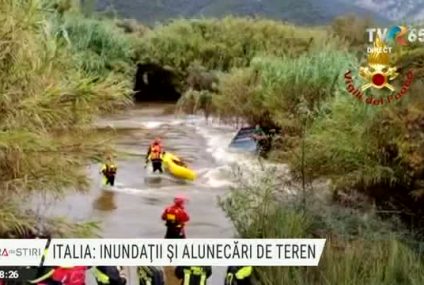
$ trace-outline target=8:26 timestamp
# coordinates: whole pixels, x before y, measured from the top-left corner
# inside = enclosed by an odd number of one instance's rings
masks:
[[[0,283],[0,285],[4,284],[8,285],[17,284],[25,284],[29,281],[27,280],[32,280],[36,278],[38,273],[38,267],[13,266],[2,266],[4,267],[0,267],[0,281],[4,281]]]
[[[5,280],[15,280],[19,279],[20,275],[20,271],[18,268],[14,267],[0,267],[0,279]]]
[[[27,284],[28,281],[33,279],[36,278],[38,272],[38,268],[36,267],[26,267],[22,266],[20,267],[14,266],[6,267],[0,267],[0,285],[4,285]]]

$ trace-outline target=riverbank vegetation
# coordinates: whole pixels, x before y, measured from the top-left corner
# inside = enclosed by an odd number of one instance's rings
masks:
[[[397,284],[422,284],[424,280],[422,272],[424,265],[422,257],[423,249],[420,244],[410,239],[406,227],[398,220],[382,220],[365,198],[361,203],[357,202],[353,208],[331,203],[321,192],[309,190],[303,194],[292,192],[294,186],[275,169],[269,167],[264,173],[252,172],[236,172],[239,182],[230,195],[221,200],[221,204],[238,231],[241,238],[327,238],[326,244],[318,267],[305,268],[299,267],[259,267],[255,269],[256,279],[260,280],[259,284],[269,285],[289,283],[294,284]]]
[[[191,21],[179,20],[152,30],[146,36],[143,43],[137,48],[141,61],[147,60],[171,67],[185,79],[184,94],[179,102],[180,109],[187,112],[203,111],[207,116],[214,115],[226,121],[244,120],[251,124],[259,123],[266,127],[281,129],[284,143],[276,146],[271,158],[289,163],[294,172],[300,172],[299,154],[306,150],[307,172],[310,178],[325,177],[331,178],[337,195],[350,195],[352,190],[367,194],[374,198],[378,207],[401,214],[402,218],[419,231],[423,224],[424,142],[422,135],[423,117],[423,99],[419,94],[422,84],[424,48],[415,46],[396,50],[391,62],[400,68],[401,74],[395,85],[399,90],[408,70],[412,70],[415,78],[406,96],[383,106],[376,106],[360,103],[347,92],[343,76],[349,68],[355,75],[360,64],[364,64],[366,41],[363,29],[370,22],[350,17],[337,19],[327,28],[303,28],[268,20],[227,18],[223,20],[201,20]],[[198,74],[194,84],[188,79],[193,77],[193,73]],[[359,80],[355,79],[356,84],[360,86]],[[370,93],[375,97],[381,94]],[[353,24],[347,29],[347,23]]]
[[[312,197],[326,195],[325,214],[318,211],[325,204],[309,205],[307,215],[303,208],[291,207],[281,201],[270,206],[271,212],[249,211],[249,196],[243,196],[243,203],[232,201],[231,206],[224,207],[243,237],[319,236],[331,239],[322,263],[318,270],[266,269],[260,271],[262,284],[281,284],[273,277],[277,276],[290,283],[301,284],[421,284],[420,272],[423,268],[421,251],[417,250],[422,239],[424,226],[424,150],[423,123],[424,105],[420,92],[422,85],[424,48],[413,46],[396,50],[392,58],[392,64],[400,68],[400,76],[394,84],[399,91],[406,78],[406,71],[413,70],[414,81],[407,94],[400,99],[380,107],[359,102],[345,90],[344,73],[352,69],[355,85],[361,86],[357,73],[359,66],[366,63],[366,41],[363,29],[369,23],[353,18],[338,19],[329,27],[306,29],[267,20],[227,18],[223,20],[176,21],[152,30],[139,48],[142,59],[169,66],[181,75],[183,95],[178,103],[180,110],[191,113],[202,110],[206,116],[214,115],[228,122],[244,121],[282,130],[280,143],[274,145],[270,159],[289,164],[293,179],[303,185],[301,192],[307,188]],[[310,187],[317,178],[325,178],[331,181],[329,189],[311,193]],[[191,84],[188,78],[192,78],[191,69],[202,75],[196,82],[217,78],[211,84]],[[238,222],[253,219],[254,229]],[[267,228],[268,234],[260,234],[261,223]],[[267,225],[265,221],[276,221],[281,221]],[[257,189],[264,189],[263,184],[258,184]],[[373,96],[383,96],[372,91]],[[403,227],[401,234],[396,228]],[[275,219],[267,215],[278,215]]]
[[[88,187],[89,182],[84,169],[90,160],[97,158],[106,151],[105,136],[94,133],[89,124],[98,113],[111,111],[129,104],[129,82],[120,80],[114,76],[124,71],[116,66],[126,66],[119,62],[123,55],[127,56],[131,51],[117,44],[123,38],[118,29],[85,19],[68,5],[69,12],[58,9],[54,1],[32,0],[3,0],[0,6],[0,38],[2,39],[0,53],[0,67],[3,71],[0,76],[0,102],[1,106],[0,125],[2,130],[0,136],[1,171],[0,236],[24,236],[44,226],[60,235],[76,235],[80,236],[90,233],[91,224],[75,225],[63,219],[47,218],[40,212],[35,213],[31,208],[31,194],[46,194],[61,197],[68,191],[82,191]]]

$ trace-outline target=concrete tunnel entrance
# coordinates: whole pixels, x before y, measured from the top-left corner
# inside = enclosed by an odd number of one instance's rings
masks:
[[[156,64],[149,63],[147,64],[137,64],[137,70],[135,78],[134,95],[136,102],[149,102],[158,101],[175,102],[179,99],[181,95],[177,87],[179,81],[174,72],[161,66]]]

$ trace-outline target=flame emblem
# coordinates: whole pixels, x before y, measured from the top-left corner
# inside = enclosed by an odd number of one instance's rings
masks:
[[[371,53],[368,56],[368,66],[364,67],[360,67],[359,74],[362,78],[368,82],[361,87],[362,91],[364,91],[371,87],[377,88],[378,89],[387,88],[392,91],[396,90],[389,82],[395,79],[399,75],[396,67],[390,67],[390,55],[388,52],[384,52],[386,47],[383,41],[378,37],[377,37],[374,43],[374,46]]]

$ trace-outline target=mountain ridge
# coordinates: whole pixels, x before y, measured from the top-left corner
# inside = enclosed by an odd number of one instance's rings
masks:
[[[352,3],[359,7],[378,13],[391,20],[398,22],[404,21],[409,22],[423,20],[424,16],[424,0],[387,0],[383,1],[379,0],[344,0],[342,1]]]
[[[318,2],[313,0],[289,0],[285,1],[277,0],[96,0],[96,6],[97,10],[106,10],[112,8],[117,11],[120,16],[127,18],[134,18],[146,24],[154,24],[157,22],[165,22],[171,19],[176,18],[222,17],[227,15],[244,16],[256,16],[286,21],[301,25],[318,25],[327,24],[332,21],[335,17],[347,14],[355,14],[364,17],[368,16],[374,19],[378,23],[387,23],[391,21],[388,18],[373,10],[360,5],[353,0],[355,4],[351,4],[352,1],[342,0],[322,0]]]

